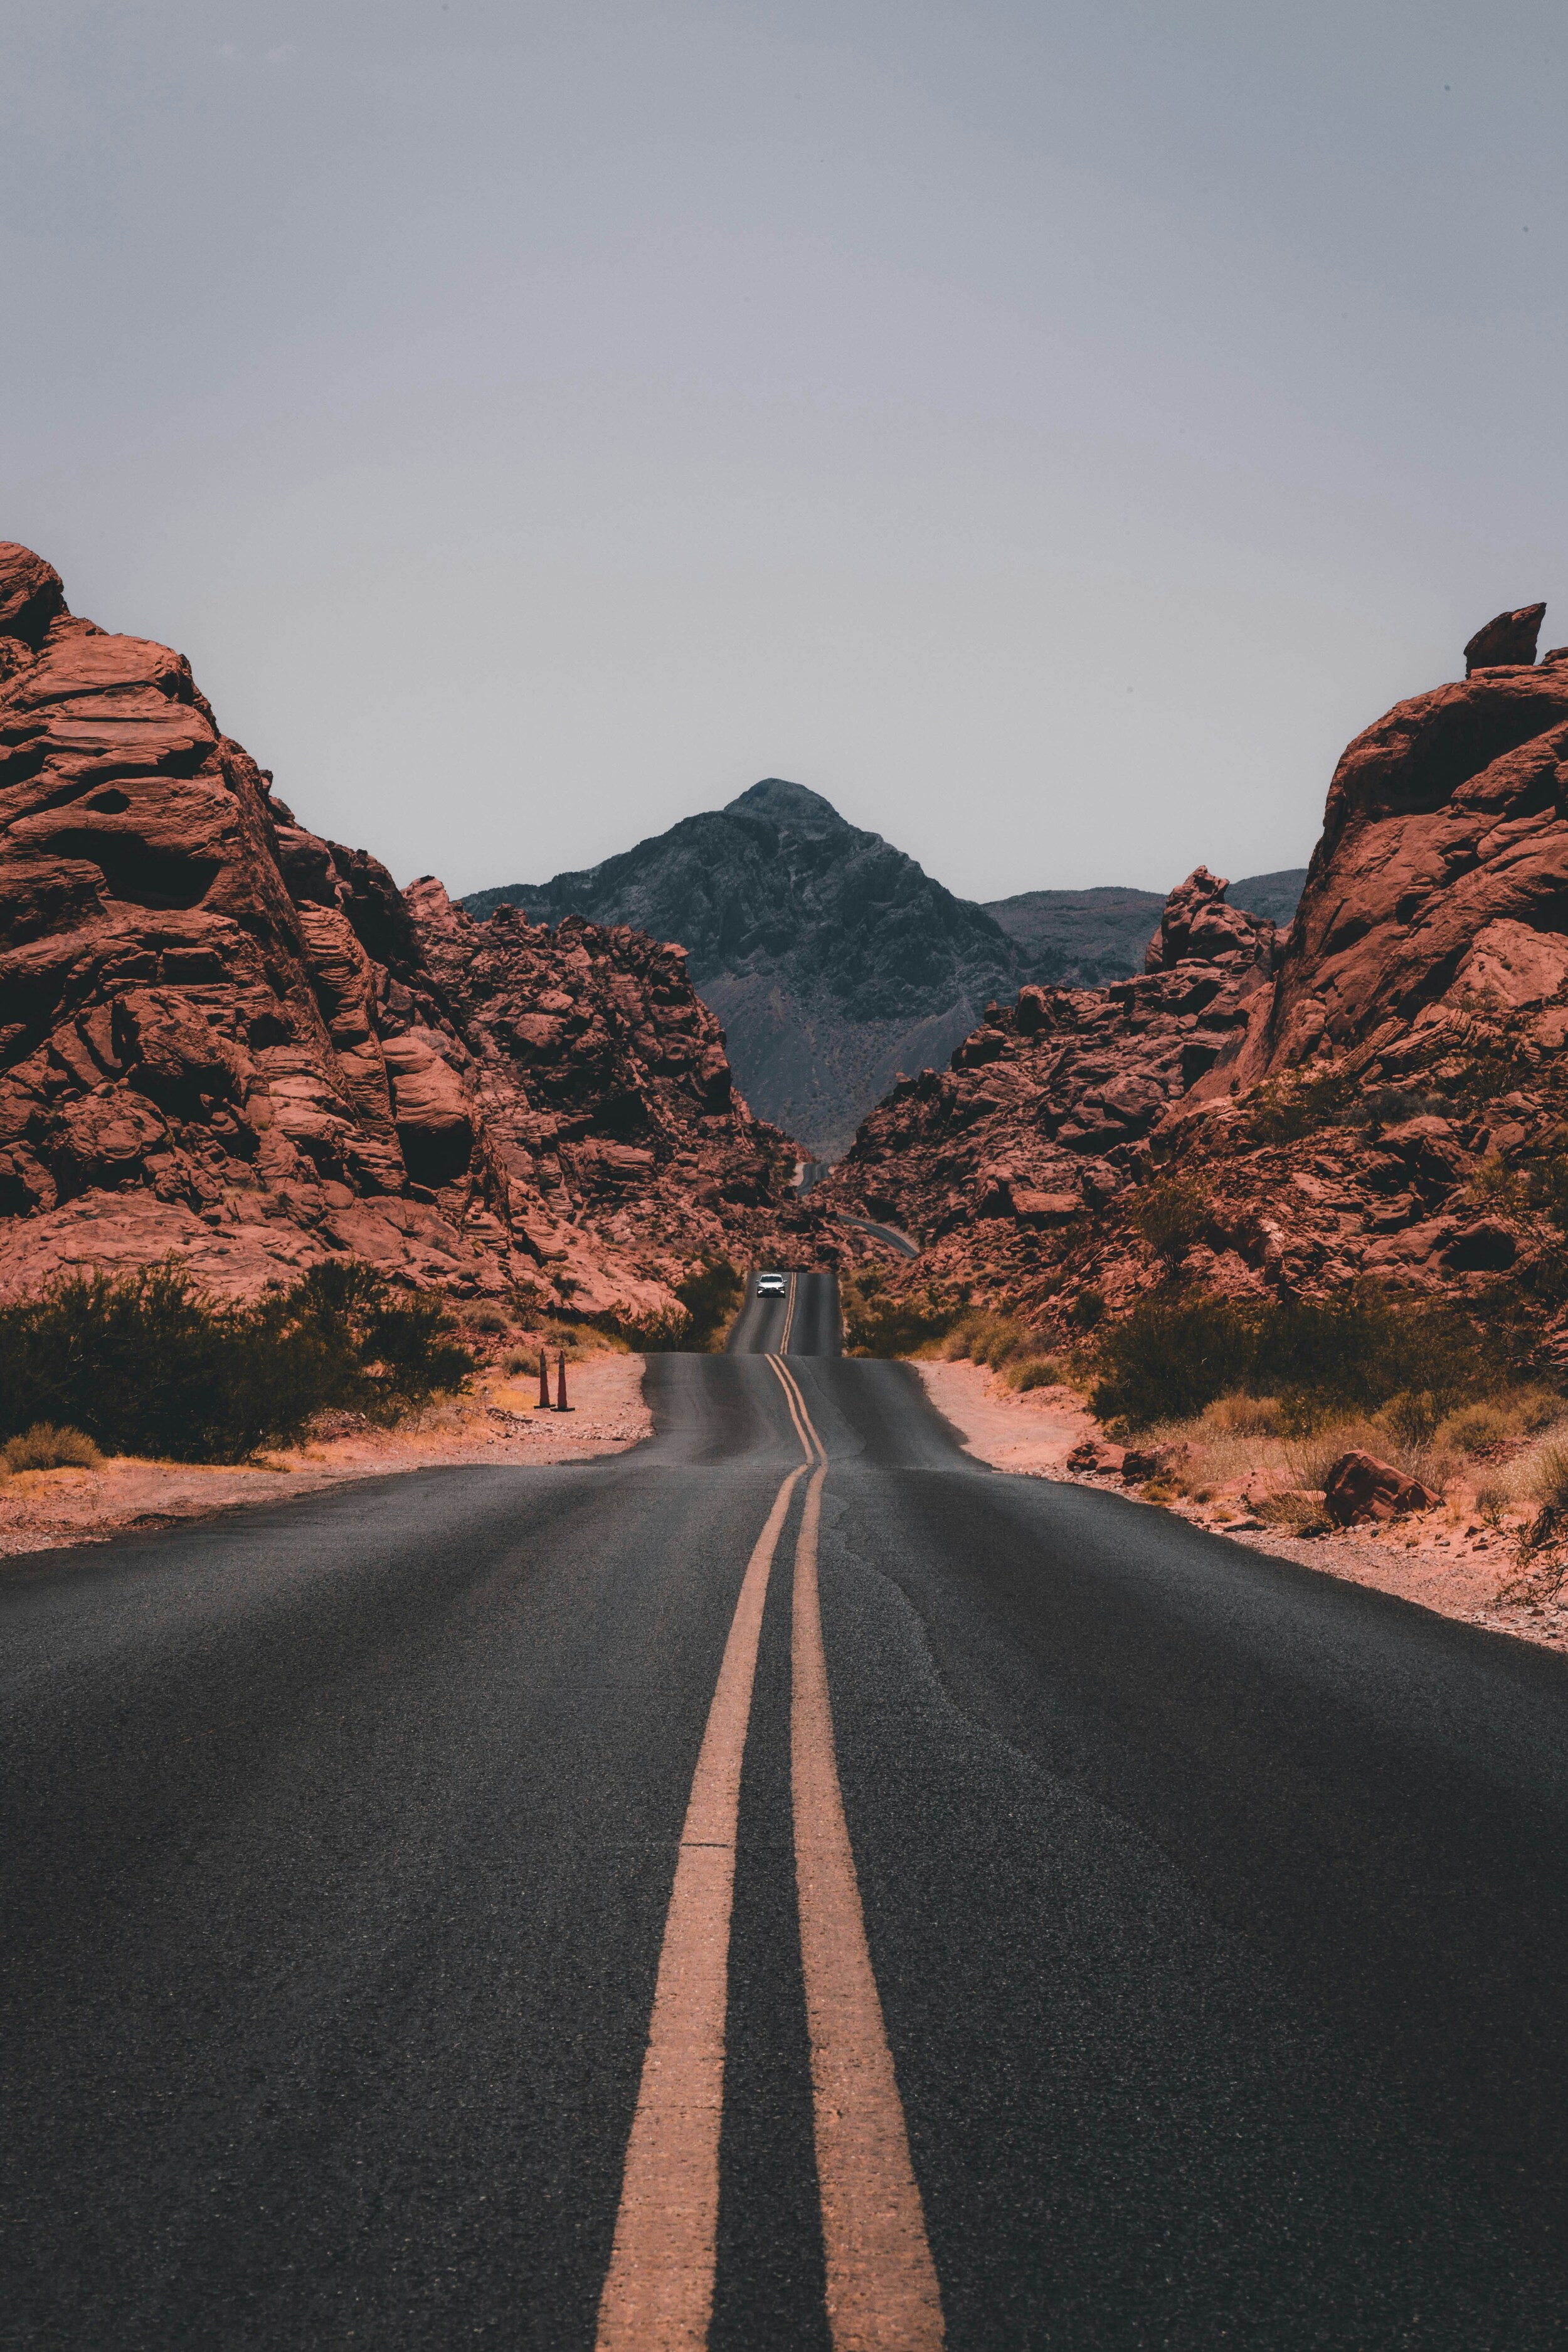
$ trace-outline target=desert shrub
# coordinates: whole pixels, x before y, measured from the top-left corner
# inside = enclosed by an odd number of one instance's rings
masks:
[[[1568,1229],[1568,1160],[1560,1147],[1552,1156],[1537,1161],[1529,1170],[1525,1179],[1528,1205],[1538,1210],[1561,1232]],[[1484,1164],[1482,1173],[1493,1164],[1489,1156]]]
[[[842,1279],[840,1288],[847,1354],[888,1360],[914,1355],[948,1337],[962,1310],[927,1287],[897,1287],[888,1271],[877,1265],[865,1265],[849,1272]]]
[[[1534,1499],[1543,1511],[1552,1511],[1568,1521],[1568,1445],[1562,1433],[1547,1438],[1514,1465],[1511,1483],[1516,1493]]]
[[[1097,1416],[1139,1430],[1158,1422],[1194,1418],[1217,1395],[1247,1386],[1257,1355],[1255,1318],[1245,1310],[1222,1300],[1200,1297],[1172,1302],[1146,1300],[1108,1331],[1100,1348],[1100,1376],[1089,1402]]]
[[[1070,1311],[1071,1320],[1078,1328],[1086,1332],[1098,1328],[1102,1322],[1106,1313],[1106,1302],[1102,1293],[1096,1288],[1090,1287],[1082,1291],[1074,1301]]]
[[[1140,1430],[1157,1421],[1191,1419],[1228,1391],[1279,1398],[1282,1427],[1299,1435],[1354,1412],[1368,1413],[1395,1396],[1407,1395],[1412,1423],[1421,1415],[1425,1435],[1405,1442],[1425,1444],[1440,1417],[1464,1400],[1497,1388],[1506,1379],[1491,1342],[1462,1312],[1441,1302],[1403,1306],[1368,1285],[1325,1301],[1287,1300],[1272,1305],[1231,1302],[1206,1297],[1143,1300],[1100,1345],[1100,1381],[1091,1400],[1096,1413]]]
[[[1065,1379],[1064,1370],[1056,1359],[1034,1355],[1015,1357],[1008,1365],[1004,1376],[1007,1385],[1016,1391],[1022,1392],[1061,1384]]]
[[[1354,1078],[1342,1069],[1333,1069],[1307,1078],[1270,1079],[1258,1088],[1246,1117],[1245,1132],[1250,1141],[1260,1146],[1298,1141],[1335,1119],[1355,1097]]]
[[[1209,1202],[1202,1188],[1190,1178],[1171,1181],[1153,1187],[1140,1202],[1132,1218],[1137,1229],[1172,1275],[1175,1273],[1187,1251],[1204,1236],[1209,1222]]]
[[[709,1260],[676,1286],[676,1294],[686,1314],[687,1323],[671,1343],[685,1352],[711,1352],[720,1344],[745,1297],[745,1278],[739,1269],[726,1258]]]
[[[260,1444],[297,1437],[313,1412],[328,1407],[356,1410],[383,1423],[438,1391],[458,1389],[473,1369],[472,1358],[454,1340],[442,1301],[394,1292],[379,1271],[357,1260],[336,1259],[316,1268],[288,1289],[252,1306],[215,1300],[174,1261],[121,1278],[103,1275],[62,1278],[35,1297],[0,1309],[0,1431],[22,1432],[45,1420],[80,1429],[107,1451],[194,1460],[243,1460]]]
[[[1291,1441],[1285,1453],[1297,1487],[1322,1489],[1335,1463],[1348,1451],[1368,1451],[1385,1457],[1388,1444],[1383,1433],[1369,1422],[1359,1417],[1352,1420],[1325,1422],[1307,1436]]]
[[[1252,1436],[1279,1436],[1283,1431],[1283,1417],[1279,1401],[1273,1397],[1251,1395],[1238,1391],[1219,1396],[1205,1408],[1196,1430],[1204,1438],[1218,1435]]]
[[[12,1472],[71,1466],[91,1469],[100,1467],[103,1457],[98,1445],[81,1430],[41,1422],[12,1438],[3,1447],[5,1467]]]
[[[1544,1440],[1529,1459],[1528,1471],[1522,1462],[1515,1469],[1515,1491],[1531,1495],[1540,1506],[1536,1515],[1520,1536],[1515,1554],[1516,1576],[1500,1589],[1499,1599],[1524,1601],[1558,1598],[1568,1580],[1568,1444],[1560,1434]]]
[[[1265,1524],[1297,1533],[1325,1533],[1332,1525],[1322,1503],[1316,1495],[1299,1490],[1285,1490],[1254,1497],[1253,1515]]]
[[[1516,1387],[1503,1385],[1494,1393],[1460,1405],[1446,1414],[1434,1433],[1436,1445],[1454,1448],[1468,1455],[1484,1455],[1545,1431],[1563,1418],[1565,1406],[1562,1392],[1539,1383],[1525,1383]]]
[[[1429,1444],[1445,1415],[1440,1402],[1430,1389],[1401,1391],[1384,1403],[1378,1418],[1390,1435],[1403,1444],[1424,1447]]]
[[[485,1335],[505,1334],[511,1327],[511,1319],[503,1309],[492,1302],[483,1301],[465,1307],[461,1313],[461,1322],[467,1331]]]
[[[963,1358],[998,1370],[1016,1359],[1038,1353],[1037,1337],[1016,1318],[989,1310],[973,1309],[958,1316],[942,1346],[942,1356],[951,1360]]]
[[[1466,1202],[1477,1212],[1491,1215],[1514,1216],[1531,1205],[1531,1183],[1524,1173],[1510,1170],[1498,1152],[1489,1153],[1463,1190]]]
[[[1520,1433],[1521,1423],[1518,1414],[1505,1403],[1484,1400],[1464,1405],[1446,1415],[1436,1432],[1439,1440],[1470,1455],[1505,1444]]]
[[[1502,1479],[1489,1479],[1479,1484],[1476,1490],[1476,1504],[1479,1516],[1488,1527],[1496,1528],[1500,1523],[1512,1498],[1509,1483]]]

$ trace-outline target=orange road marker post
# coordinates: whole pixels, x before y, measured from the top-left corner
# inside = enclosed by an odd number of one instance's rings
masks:
[[[556,1411],[563,1413],[571,1410],[567,1401],[566,1361],[563,1349],[558,1351]]]
[[[546,1350],[542,1347],[540,1350],[539,1368],[540,1392],[539,1397],[539,1410],[547,1411],[551,1406],[548,1364]]]

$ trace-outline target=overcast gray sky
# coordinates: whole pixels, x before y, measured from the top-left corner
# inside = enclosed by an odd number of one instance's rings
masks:
[[[1163,889],[1201,859],[1232,875],[1304,861],[1342,742],[1399,697],[1458,673],[1463,639],[1499,607],[1549,597],[1546,643],[1568,640],[1563,384],[1568,381],[1568,32],[1560,0],[1163,5],[1047,0],[116,0],[0,10],[1,529],[51,557],[79,612],[180,646],[219,711],[309,823],[461,890],[588,863],[773,772],[812,785],[970,896],[1120,881]]]

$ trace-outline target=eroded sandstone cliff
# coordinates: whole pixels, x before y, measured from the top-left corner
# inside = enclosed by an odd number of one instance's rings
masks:
[[[30,551],[6,544],[0,554],[0,1273],[6,1292],[28,1289],[62,1265],[129,1266],[177,1252],[214,1287],[243,1296],[345,1251],[409,1281],[615,1316],[652,1330],[679,1320],[672,1286],[705,1255],[812,1256],[819,1223],[789,1190],[794,1152],[733,1091],[717,1019],[692,993],[682,952],[625,929],[471,922],[431,879],[403,895],[373,856],[322,840],[300,824],[243,749],[223,734],[180,655],[70,614],[57,574]]]

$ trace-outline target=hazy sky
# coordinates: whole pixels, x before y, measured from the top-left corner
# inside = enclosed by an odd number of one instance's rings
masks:
[[[1559,0],[1136,5],[1125,0],[59,0],[27,9],[0,11],[0,254],[7,351],[0,375],[0,529],[52,558],[77,611],[185,650],[219,712],[309,824],[463,890],[588,863],[773,772],[812,785],[970,896],[1116,881],[1165,888],[1200,859],[1233,875],[1304,861],[1342,742],[1399,697],[1458,673],[1463,639],[1500,606],[1552,598],[1544,643],[1567,641],[1568,26]]]

